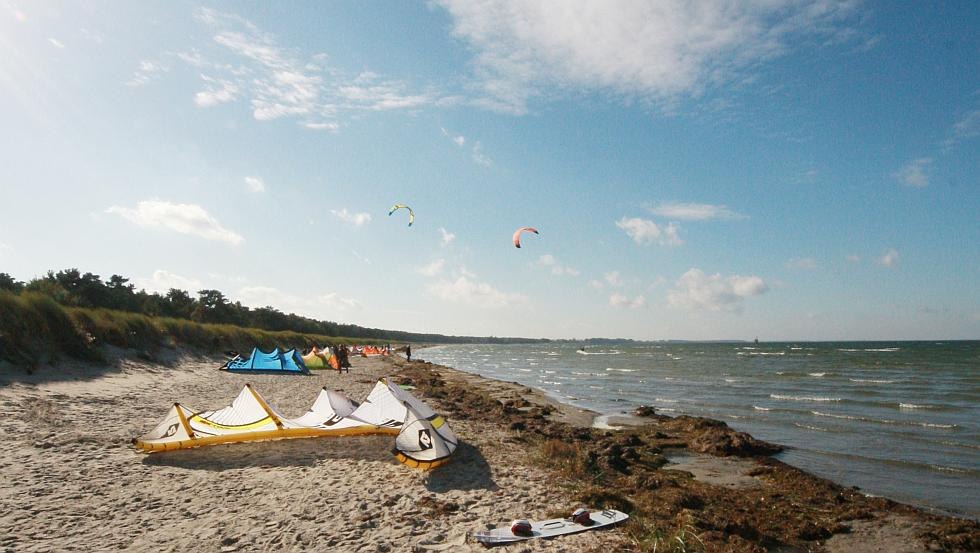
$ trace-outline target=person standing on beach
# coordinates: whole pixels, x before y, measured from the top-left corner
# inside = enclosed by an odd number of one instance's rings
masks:
[[[412,346],[408,345],[406,347],[406,355],[407,361],[411,362],[411,347]]]

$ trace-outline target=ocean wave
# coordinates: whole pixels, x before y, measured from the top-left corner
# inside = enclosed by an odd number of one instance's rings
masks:
[[[826,432],[828,431],[828,429],[820,427],[808,425],[800,423],[795,423],[794,421],[794,426],[805,429],[817,431]]]
[[[866,417],[826,413],[815,411],[810,411],[813,415],[818,416],[850,420],[880,424],[902,425],[909,426],[917,426],[929,428],[950,429],[956,428],[957,424],[948,424],[934,423],[915,421],[902,421],[887,419],[877,419]]]
[[[814,377],[823,377],[827,374],[829,374],[826,372],[811,372],[807,375]]]
[[[771,408],[756,406],[757,405],[753,405],[753,409],[761,411],[771,411]]]
[[[922,404],[900,403],[899,408],[904,410],[909,409],[907,410],[922,409],[932,409],[936,407],[930,405]]]
[[[813,396],[795,396],[775,394],[770,394],[770,398],[780,400],[802,401],[817,402],[837,402],[841,401],[841,398],[836,398]]]
[[[582,350],[576,350],[576,353],[583,355],[618,355],[623,353],[617,350],[606,352],[590,352]]]
[[[660,403],[678,403],[678,400],[674,399],[662,398],[656,397],[655,396],[654,401]]]
[[[605,370],[607,371],[628,372],[626,373],[636,372],[636,370],[634,369],[611,368],[610,368],[606,368]]]
[[[860,379],[850,378],[849,380],[853,382],[860,383],[886,384],[896,383],[896,380],[876,379]]]
[[[780,356],[785,355],[786,351],[776,352],[760,352],[748,351],[746,352],[737,352],[737,355],[761,356],[768,356],[773,355]]]
[[[895,352],[900,351],[901,348],[895,347],[893,348],[838,348],[837,351],[844,352]]]
[[[723,380],[727,383],[732,383],[739,382],[739,379],[731,378],[726,378]]]

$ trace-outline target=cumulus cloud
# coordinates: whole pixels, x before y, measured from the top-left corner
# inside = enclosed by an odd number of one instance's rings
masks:
[[[431,277],[441,273],[445,264],[445,259],[437,259],[428,264],[421,267],[416,268],[416,273],[426,276]]]
[[[852,263],[857,263],[861,261],[861,257],[855,254],[849,254],[845,256],[846,260]]]
[[[489,167],[493,165],[493,160],[485,153],[481,141],[476,141],[472,149],[472,158],[475,163],[484,167]]]
[[[441,246],[447,246],[456,238],[455,234],[448,231],[445,228],[441,227],[438,229],[441,234]]]
[[[372,217],[369,213],[363,212],[356,213],[350,212],[345,208],[338,210],[330,210],[334,215],[343,221],[358,227],[362,226],[371,221]]]
[[[190,292],[192,296],[197,291],[205,287],[202,282],[194,278],[186,277],[161,269],[153,272],[152,276],[148,278],[134,278],[133,283],[136,288],[143,289],[150,293],[156,293],[165,294],[172,288],[184,290]]]
[[[195,94],[194,101],[197,106],[202,107],[208,107],[223,103],[229,102],[235,99],[236,95],[239,91],[238,86],[226,80],[214,79],[203,76],[202,77],[206,84],[206,89]]]
[[[335,292],[331,292],[317,296],[318,302],[331,309],[358,309],[362,307],[362,303],[354,298],[341,296]]]
[[[652,103],[668,103],[683,96],[696,96],[741,78],[763,62],[789,51],[789,43],[804,43],[795,39],[803,35],[846,36],[841,27],[852,10],[851,4],[813,0],[798,2],[744,2],[663,0],[658,2],[564,0],[525,2],[518,0],[475,2],[467,0],[436,0],[453,18],[453,34],[468,42],[475,53],[474,67],[484,96],[477,103],[493,109],[519,114],[527,112],[528,100],[557,91],[607,92],[627,100],[638,99]]]
[[[455,144],[460,147],[464,146],[466,142],[466,138],[461,135],[455,135],[451,133],[444,128],[440,127],[441,132]]]
[[[139,87],[159,78],[164,74],[170,71],[170,65],[159,61],[147,60],[142,60],[130,80],[126,82],[126,85],[132,87]]]
[[[48,40],[51,44],[57,48],[62,49],[66,46],[60,41],[54,38],[49,38]]]
[[[899,254],[896,249],[891,248],[884,252],[883,255],[876,259],[877,264],[884,267],[891,268],[897,265],[899,260]]]
[[[909,186],[921,188],[929,185],[929,178],[926,172],[927,166],[933,162],[932,158],[925,157],[916,159],[912,161],[892,175],[901,182]]]
[[[500,290],[488,283],[477,281],[475,276],[470,273],[456,275],[455,279],[441,279],[429,285],[427,290],[433,295],[446,301],[465,304],[480,308],[495,309],[517,306],[527,301],[526,296],[516,293],[508,293]]]
[[[722,312],[720,311],[740,312],[745,299],[765,293],[769,287],[759,276],[743,276],[735,275],[724,278],[721,274],[707,275],[699,269],[693,268],[682,275],[675,284],[675,288],[669,291],[667,297],[670,307],[699,311]]]
[[[644,245],[659,242],[661,245],[678,246],[684,243],[679,237],[678,232],[679,228],[674,223],[670,223],[662,228],[651,220],[639,218],[627,218],[625,216],[616,222],[616,226],[622,230],[639,245]]]
[[[118,206],[112,206],[106,209],[106,213],[116,214],[131,222],[143,227],[160,227],[184,234],[192,234],[210,240],[226,242],[233,245],[237,245],[244,242],[244,237],[224,227],[201,206],[194,204],[178,204],[165,201],[153,200],[139,201],[135,209]]]
[[[656,207],[649,209],[653,213],[670,219],[683,220],[700,221],[716,219],[736,219],[745,218],[745,216],[731,210],[723,205],[717,205],[693,203],[667,202],[663,202]]]
[[[546,254],[539,257],[537,264],[548,269],[553,275],[560,276],[568,275],[574,277],[579,275],[580,271],[574,268],[564,265],[554,256],[550,254]]]
[[[265,186],[264,182],[260,177],[252,176],[246,176],[244,179],[247,188],[250,192],[255,193],[260,193],[265,191]]]
[[[270,286],[254,285],[242,287],[232,294],[234,300],[239,301],[244,305],[254,308],[267,307],[272,307],[286,313],[294,313],[315,318],[324,316],[324,313],[330,313],[340,310],[360,308],[362,304],[357,299],[341,296],[335,292],[313,295],[300,296]]]
[[[613,293],[609,299],[609,304],[613,307],[619,308],[638,309],[646,306],[646,298],[641,295],[637,296],[632,299],[625,295],[617,293]]]
[[[794,269],[807,269],[805,270],[814,269],[817,267],[817,263],[815,259],[810,257],[802,258],[798,257],[794,257],[786,263],[787,268]]]

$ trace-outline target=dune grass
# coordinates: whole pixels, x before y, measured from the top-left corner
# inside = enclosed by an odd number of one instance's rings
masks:
[[[52,364],[63,358],[97,361],[103,359],[102,345],[137,350],[142,354],[151,356],[162,348],[188,347],[205,353],[215,353],[229,350],[250,351],[255,346],[267,351],[277,346],[288,348],[307,348],[315,342],[320,345],[355,343],[354,339],[286,331],[273,331],[222,324],[205,324],[183,319],[152,317],[136,313],[98,308],[64,307],[45,294],[26,292],[17,294],[0,290],[0,359],[18,365],[32,367],[42,364]],[[357,343],[384,343],[381,340],[361,340]]]

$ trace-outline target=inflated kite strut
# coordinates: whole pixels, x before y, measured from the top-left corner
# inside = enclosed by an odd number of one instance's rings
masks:
[[[295,419],[286,418],[266,402],[252,386],[247,384],[231,404],[223,409],[196,412],[176,402],[168,413],[152,430],[132,441],[137,448],[148,453],[231,443],[298,438],[387,434],[396,436],[393,452],[399,461],[414,468],[429,470],[447,462],[457,446],[458,440],[445,419],[412,395],[386,379],[381,379],[363,403],[357,404],[339,392],[323,389],[308,412]]]

